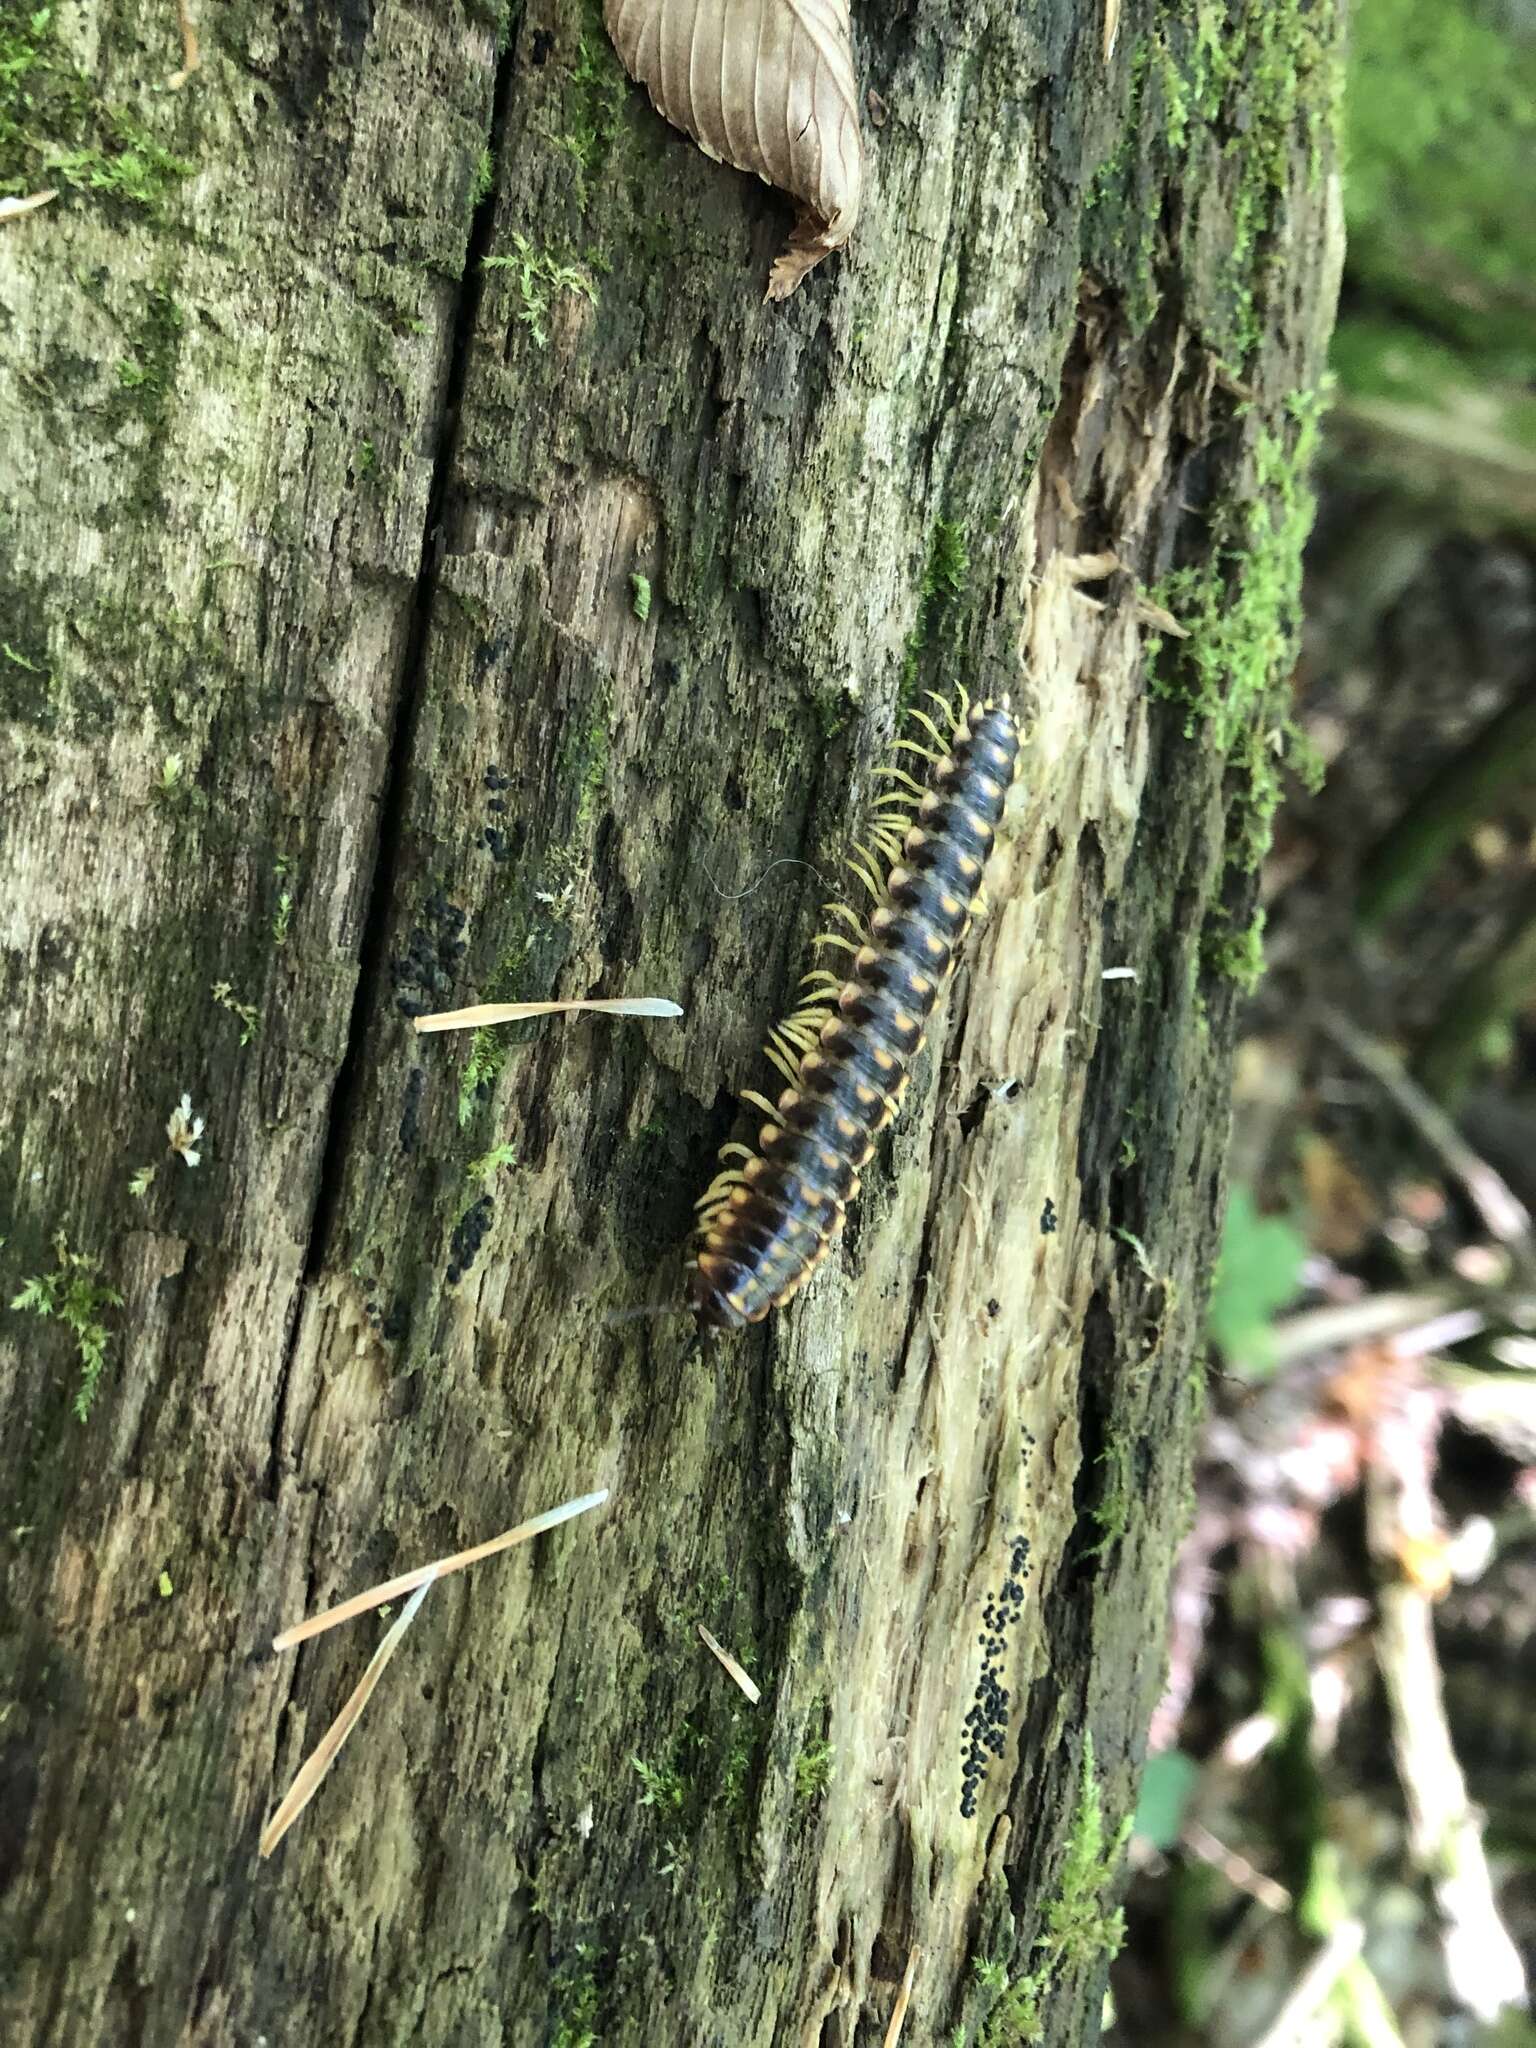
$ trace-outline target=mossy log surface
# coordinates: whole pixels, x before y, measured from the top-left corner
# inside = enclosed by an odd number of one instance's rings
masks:
[[[1229,1061],[1264,753],[1283,719],[1290,580],[1268,559],[1272,641],[1218,719],[1210,663],[1165,647],[1142,599],[1179,569],[1231,586],[1303,527],[1297,398],[1317,387],[1336,283],[1335,4],[1125,5],[1110,57],[1098,7],[977,0],[855,6],[870,178],[858,239],[780,308],[760,303],[788,207],[671,134],[617,71],[591,6],[531,0],[501,30],[488,12],[407,3],[199,7],[202,67],[180,87],[177,9],[78,0],[47,23],[10,8],[0,186],[61,195],[0,229],[0,394],[8,484],[0,527],[0,1290],[62,1271],[107,1348],[89,1419],[75,1419],[82,1331],[24,1309],[0,1312],[0,2034],[19,2043],[868,2044],[883,2039],[914,1949],[906,2041],[1082,2043],[1096,2032],[1115,1917],[1085,1918],[1084,1749],[1091,1734],[1106,1847],[1133,1804],[1200,1399],[1202,1310],[1221,1198]],[[903,695],[956,681],[1015,697],[1029,738],[978,929],[843,1244],[792,1310],[740,1341],[703,1341],[684,1318],[630,1313],[678,1300],[689,1213],[796,980]],[[255,1857],[261,1822],[358,1677],[378,1630],[366,1620],[278,1658],[270,1636],[318,1605],[599,1485],[608,1508],[433,1591],[330,1781],[270,1864]],[[629,992],[677,996],[683,1023],[537,1025],[505,1047],[415,1036],[410,1013],[477,999]],[[1030,1568],[996,1671],[1010,1698],[974,1820],[959,1811],[985,1622],[1024,1539]],[[703,1621],[763,1686],[751,1710],[698,1642]],[[164,1135],[183,1092],[206,1124],[192,1168]]]

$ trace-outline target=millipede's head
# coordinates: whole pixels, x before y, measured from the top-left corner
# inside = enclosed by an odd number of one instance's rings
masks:
[[[701,1327],[730,1331],[736,1331],[746,1327],[749,1319],[730,1299],[732,1283],[740,1278],[739,1269],[705,1252],[689,1274],[688,1285],[689,1307]]]

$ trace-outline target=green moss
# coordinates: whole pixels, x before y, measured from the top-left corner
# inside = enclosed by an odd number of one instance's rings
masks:
[[[1265,969],[1264,936],[1267,915],[1260,907],[1241,930],[1234,931],[1225,912],[1217,908],[1208,919],[1202,934],[1201,965],[1206,973],[1230,980],[1247,996],[1254,993],[1263,977]]]
[[[54,8],[7,5],[0,9],[0,194],[21,194],[49,186],[96,196],[110,204],[153,210],[179,180],[191,174],[196,166],[171,152],[136,115],[101,98],[90,80],[55,43]]]
[[[259,1035],[260,1018],[257,1006],[242,1001],[237,997],[230,983],[224,979],[212,983],[210,992],[215,1003],[232,1014],[240,1024],[240,1047],[246,1047]]]
[[[354,477],[360,482],[368,481],[377,475],[379,466],[376,446],[371,439],[364,439],[359,446],[353,466]]]
[[[720,1783],[722,1800],[733,1817],[739,1820],[745,1816],[749,1780],[755,1745],[753,1734],[743,1715],[734,1712],[731,1719],[731,1735],[725,1752]]]
[[[830,1742],[824,1740],[809,1744],[798,1753],[794,1761],[795,1798],[799,1804],[809,1804],[822,1797],[830,1785],[835,1763],[835,1750]]]
[[[488,1190],[500,1172],[515,1165],[517,1161],[517,1151],[513,1144],[504,1142],[495,1146],[470,1162],[466,1170],[466,1179],[472,1184],[480,1186]]]
[[[1022,2048],[1043,2038],[1043,2004],[1064,1969],[1084,1970],[1117,1955],[1124,1939],[1123,1911],[1105,1907],[1104,1894],[1114,1878],[1135,1821],[1128,1815],[1112,1838],[1106,1837],[1101,1790],[1096,1772],[1092,1736],[1085,1737],[1078,1801],[1058,1888],[1045,1912],[1044,1931],[1035,1944],[1030,1971],[1015,1979],[999,1962],[978,1960],[974,1968],[983,1987],[997,1995],[980,2034],[980,2048]]]
[[[556,138],[557,146],[573,161],[577,205],[584,215],[590,206],[592,187],[607,166],[622,124],[628,95],[628,82],[602,22],[601,6],[595,0],[585,0],[585,21],[578,45],[576,62],[567,74],[563,131]]]
[[[672,1760],[653,1765],[635,1755],[629,1760],[644,1787],[640,1805],[655,1808],[665,1815],[680,1815],[687,1803],[691,1785]]]
[[[1281,791],[1281,764],[1297,740],[1286,706],[1301,622],[1302,552],[1316,508],[1308,480],[1318,438],[1321,406],[1315,394],[1302,394],[1289,401],[1290,434],[1262,432],[1254,445],[1252,494],[1216,510],[1208,558],[1198,566],[1176,571],[1159,586],[1154,597],[1185,628],[1187,639],[1165,638],[1153,660],[1152,693],[1184,706],[1186,736],[1201,734],[1235,769],[1243,781],[1232,837],[1236,862],[1251,870],[1266,852]]]
[[[557,770],[562,784],[577,791],[574,825],[578,834],[584,832],[594,819],[605,787],[611,743],[611,700],[605,688],[600,692],[584,726],[569,728],[563,741],[557,763]]]
[[[162,424],[168,411],[184,329],[183,315],[168,289],[156,286],[145,293],[141,315],[129,330],[130,352],[117,365],[119,392],[132,394],[131,406],[119,405],[118,412],[131,409],[154,424]]]
[[[492,192],[495,181],[496,162],[494,153],[488,145],[481,152],[477,162],[471,187],[471,208],[478,208]]]
[[[649,619],[652,601],[652,589],[649,579],[639,572],[631,573],[630,582],[632,597],[632,609],[635,617],[643,623]]]
[[[592,2048],[599,2038],[593,2027],[597,2016],[599,1997],[595,1972],[602,1955],[592,1944],[577,1943],[570,1959],[556,1972],[552,1982],[556,2024],[549,2048]]]
[[[41,614],[29,613],[23,622],[19,610],[8,613],[6,620],[23,644],[19,647],[8,640],[0,640],[0,715],[49,730],[56,722],[57,706],[53,678],[45,656],[45,624]]]
[[[100,1282],[101,1260],[71,1251],[63,1232],[56,1237],[54,1270],[28,1278],[10,1304],[13,1312],[32,1314],[42,1319],[57,1318],[74,1336],[81,1374],[73,1403],[74,1413],[82,1423],[88,1420],[106,1363],[109,1332],[103,1319],[105,1309],[122,1305],[122,1295]]]
[[[1132,1486],[1131,1440],[1128,1430],[1110,1434],[1097,1463],[1104,1469],[1104,1481],[1099,1498],[1089,1512],[1099,1532],[1098,1539],[1086,1554],[1089,1558],[1101,1555],[1124,1539],[1130,1529],[1134,1496]]]
[[[184,336],[184,317],[167,284],[145,290],[138,313],[126,328],[127,352],[117,365],[117,385],[103,409],[104,426],[113,433],[132,421],[141,431],[133,456],[137,469],[127,508],[158,519],[162,512],[161,486],[169,425],[174,407],[176,374]]]
[[[517,296],[515,318],[529,330],[535,346],[542,350],[548,347],[547,321],[554,297],[561,293],[580,294],[596,305],[599,292],[589,275],[571,260],[562,260],[536,247],[520,232],[510,235],[515,254],[485,257],[482,268],[488,272],[503,270],[511,271]]]
[[[513,1041],[504,1026],[482,1026],[473,1032],[460,1079],[457,1111],[460,1128],[467,1126],[481,1100],[498,1079]],[[527,999],[522,994],[523,975],[535,947],[535,934],[531,931],[517,938],[503,953],[479,999],[483,1002],[509,1002]]]
[[[1133,326],[1145,328],[1158,309],[1171,256],[1162,239],[1170,191],[1195,193],[1197,212],[1182,223],[1182,237],[1199,253],[1183,281],[1187,312],[1217,355],[1240,365],[1256,344],[1264,322],[1260,310],[1279,251],[1275,232],[1298,155],[1315,177],[1322,167],[1324,138],[1336,128],[1342,78],[1335,12],[1299,0],[1241,0],[1233,13],[1225,0],[1195,0],[1193,7],[1160,0],[1150,26],[1131,54],[1131,105],[1116,150],[1094,176],[1083,218],[1083,262],[1116,286]],[[1213,242],[1223,251],[1217,262],[1204,259]]]
[[[924,666],[923,657],[929,647],[947,636],[953,623],[951,610],[965,594],[969,579],[970,567],[966,529],[960,522],[938,518],[932,528],[927,559],[919,586],[916,618],[906,644],[897,705],[898,720],[907,712],[920,686]]]

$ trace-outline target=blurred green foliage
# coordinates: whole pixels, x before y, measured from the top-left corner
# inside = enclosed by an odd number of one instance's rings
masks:
[[[1347,96],[1349,277],[1364,294],[1504,377],[1523,380],[1536,373],[1536,91],[1536,14],[1482,0],[1356,0]],[[1339,361],[1347,384],[1360,366],[1360,340],[1345,335],[1352,345]]]
[[[1176,1749],[1160,1752],[1149,1759],[1144,1770],[1133,1830],[1158,1850],[1166,1852],[1178,1842],[1185,1816],[1199,1777],[1199,1764],[1184,1752]]]
[[[1232,1372],[1261,1378],[1273,1364],[1269,1326],[1274,1315],[1298,1296],[1307,1246],[1301,1234],[1284,1218],[1260,1215],[1249,1188],[1237,1185],[1231,1192],[1208,1318],[1210,1335],[1221,1349]]]

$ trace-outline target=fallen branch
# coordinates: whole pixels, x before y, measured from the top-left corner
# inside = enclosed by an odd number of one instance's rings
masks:
[[[1423,1577],[1406,1568],[1415,1551],[1442,1537],[1432,1484],[1442,1400],[1421,1380],[1409,1382],[1398,1401],[1377,1420],[1366,1475],[1367,1536],[1380,1573],[1374,1643],[1390,1714],[1393,1750],[1408,1818],[1409,1847],[1416,1867],[1429,1880],[1439,1909],[1446,1974],[1453,1995],[1466,2011],[1489,2023],[1507,2008],[1525,2008],[1526,1978],[1519,1952],[1500,1916],[1479,1824],[1451,1738],[1435,1644],[1432,1602]]]
[[[1465,1190],[1492,1235],[1530,1264],[1533,1248],[1531,1216],[1500,1174],[1473,1151],[1449,1116],[1409,1074],[1392,1048],[1361,1031],[1342,1013],[1324,1004],[1317,1013],[1323,1030],[1350,1060],[1374,1079]]]

